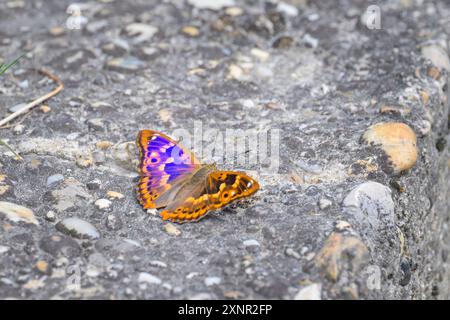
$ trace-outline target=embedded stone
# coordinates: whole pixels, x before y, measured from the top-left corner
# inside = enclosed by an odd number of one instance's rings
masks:
[[[393,122],[391,123],[380,123],[370,126],[363,135],[364,142],[371,145],[380,146],[390,160],[389,167],[396,173],[412,168],[416,163],[418,156],[417,140],[416,135],[412,128],[403,123]]]
[[[318,268],[324,271],[327,277],[332,281],[336,281],[344,268],[349,267],[352,272],[356,272],[362,269],[362,268],[369,260],[369,251],[363,242],[355,236],[345,236],[341,233],[333,232],[326,241],[325,244],[315,258],[315,263]]]

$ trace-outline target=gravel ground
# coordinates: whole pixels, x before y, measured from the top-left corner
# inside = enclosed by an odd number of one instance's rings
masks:
[[[450,33],[450,6],[444,1],[374,1],[381,14],[381,28],[370,28],[366,1],[319,1],[295,0],[275,2],[225,0],[121,1],[116,0],[82,1],[75,7],[68,1],[1,0],[0,5],[0,61],[8,61],[25,51],[20,63],[0,79],[0,120],[30,100],[51,91],[56,85],[35,70],[44,67],[59,77],[66,86],[62,92],[0,130],[0,137],[22,156],[21,161],[10,151],[0,146],[0,298],[53,299],[242,299],[441,299],[450,297],[449,226],[450,173],[448,88]],[[202,158],[201,146],[210,146],[216,136],[235,128],[270,133],[270,155],[264,162],[241,164],[234,160],[218,164],[225,169],[240,168],[255,176],[262,187],[256,195],[210,214],[198,223],[178,225],[162,221],[155,211],[146,212],[136,200],[138,154],[134,141],[139,129],[152,129],[171,134],[182,128],[199,139],[192,149]],[[248,153],[238,150],[236,157]],[[249,150],[257,144],[248,142]]]

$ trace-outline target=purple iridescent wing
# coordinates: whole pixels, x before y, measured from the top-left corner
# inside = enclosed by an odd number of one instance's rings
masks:
[[[167,193],[173,187],[178,185],[200,167],[200,164],[193,154],[181,146],[175,141],[166,135],[156,131],[148,130],[143,130],[138,133],[137,142],[140,152],[140,180],[138,186],[138,199],[144,208],[158,208],[166,206],[168,201]]]

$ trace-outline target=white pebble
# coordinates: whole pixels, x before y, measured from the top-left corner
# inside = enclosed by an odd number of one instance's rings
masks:
[[[215,1],[207,0],[188,0],[188,3],[193,6],[200,9],[220,10],[224,7],[230,7],[235,5],[235,4],[234,0],[213,0]]]
[[[50,211],[46,213],[46,220],[51,221],[55,221],[56,217],[56,213],[54,211]]]
[[[57,223],[56,228],[60,231],[70,235],[74,237],[83,239],[86,238],[96,239],[100,237],[100,234],[94,226],[88,222],[78,218],[67,218]]]
[[[332,201],[329,200],[325,198],[323,198],[319,200],[319,207],[322,211],[323,210],[331,206],[332,205]]]
[[[6,215],[6,218],[13,222],[18,222],[22,221],[27,223],[31,223],[36,225],[40,225],[33,212],[33,211],[25,207],[12,203],[8,202],[0,201],[0,214]]]
[[[298,292],[294,298],[296,300],[321,300],[321,284],[319,283],[314,283],[312,284],[307,286],[303,288]]]
[[[110,201],[107,199],[97,199],[99,200],[95,201],[95,205],[100,209],[102,210],[107,209],[111,206],[111,201]]]
[[[155,284],[160,284],[162,283],[161,279],[157,277],[145,272],[141,272],[139,275],[138,280],[138,282],[142,283]]]
[[[250,240],[245,240],[243,243],[245,247],[260,246],[259,242],[257,240],[253,239],[248,239]]]
[[[284,13],[289,16],[293,16],[293,17],[298,15],[298,9],[294,6],[290,4],[282,2],[279,2],[277,6],[277,10],[280,12]]]
[[[5,246],[0,246],[0,254],[7,253],[5,252],[9,251],[9,247]]]
[[[167,266],[167,264],[161,261],[156,260],[152,260],[151,262],[150,260],[150,265],[159,267],[164,268],[168,267]]]
[[[221,278],[217,277],[208,277],[206,278],[205,278],[204,282],[206,286],[210,286],[217,285],[221,283]]]
[[[290,256],[296,259],[300,259],[301,258],[300,254],[291,248],[287,248],[285,252],[287,256]]]
[[[208,300],[212,299],[211,295],[207,293],[199,293],[195,295],[194,295],[187,299],[190,300]]]

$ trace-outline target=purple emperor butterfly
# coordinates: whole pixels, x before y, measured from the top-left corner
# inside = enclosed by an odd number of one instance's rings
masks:
[[[162,219],[180,223],[197,221],[205,216],[209,211],[221,208],[234,200],[252,195],[260,188],[257,181],[242,172],[224,171],[217,170],[215,164],[201,164],[194,155],[165,134],[150,130],[143,130],[138,133],[137,142],[140,152],[140,180],[138,186],[138,200],[144,208],[165,208],[161,213]]]

